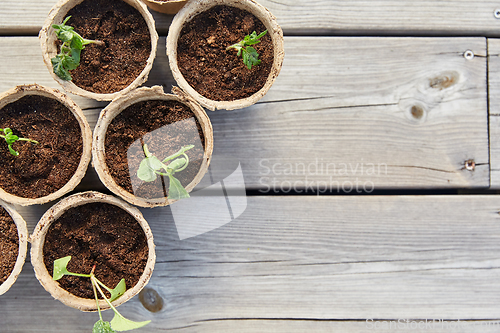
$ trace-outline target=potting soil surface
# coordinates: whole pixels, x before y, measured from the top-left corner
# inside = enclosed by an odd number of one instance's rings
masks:
[[[186,152],[189,158],[189,163],[186,169],[174,175],[181,183],[185,187],[192,181],[199,171],[204,155],[204,138],[202,129],[193,112],[185,105],[179,102],[155,100],[139,102],[130,106],[113,119],[107,130],[105,141],[106,163],[111,175],[119,186],[131,193],[144,198],[164,198],[168,193],[169,177],[158,176],[154,182],[144,182],[138,178],[137,171],[141,162],[145,157],[142,144],[147,144],[149,151],[161,160],[179,151],[183,146],[192,145],[196,146]]]
[[[2,207],[0,207],[0,285],[5,282],[11,273],[15,265],[17,258],[18,254],[19,242],[17,228],[13,220],[6,210]]]
[[[85,90],[97,93],[112,93],[122,90],[132,83],[140,74],[143,70],[151,53],[151,37],[145,20],[137,10],[123,1],[117,0],[86,0],[70,10],[67,15],[71,17],[67,24],[73,26],[76,32],[86,39],[103,41],[105,45],[92,44],[86,45],[82,51],[80,64],[77,69],[70,71],[75,84]]]
[[[272,40],[269,33],[262,37],[260,43],[253,45],[259,55],[260,64],[248,69],[235,49],[226,50],[227,47],[239,42],[254,31],[258,34],[266,30],[264,24],[252,14],[237,8],[226,6],[216,6],[196,16],[182,28],[177,47],[177,58],[178,66],[184,78],[195,90],[203,96],[216,101],[227,101],[245,98],[251,96],[262,88],[269,76],[273,63],[274,57]]]
[[[0,128],[11,128],[14,135],[38,141],[39,144],[22,141],[18,141],[13,144],[13,149],[20,153],[17,157],[10,153],[6,141],[0,142],[0,187],[8,193],[25,198],[39,198],[50,194],[60,189],[71,179],[78,167],[83,149],[80,125],[69,109],[57,100],[35,95],[28,95],[0,109]]]
[[[113,289],[122,278],[125,278],[127,290],[136,285],[144,271],[148,256],[148,249],[145,233],[135,218],[124,210],[114,205],[103,203],[91,203],[67,209],[50,227],[45,238],[43,249],[45,265],[49,273],[53,273],[53,264],[55,260],[68,256],[72,257],[67,267],[70,272],[86,274],[90,273],[95,264],[95,276],[108,287]],[[94,298],[93,290],[89,278],[70,276],[65,276],[58,281],[62,288],[77,296],[85,298]]]

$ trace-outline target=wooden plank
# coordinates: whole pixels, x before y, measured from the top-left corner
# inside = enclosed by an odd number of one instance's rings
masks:
[[[0,39],[0,76],[2,79],[0,82],[0,91],[5,91],[17,85],[36,83],[57,89],[62,89],[60,85],[50,76],[49,71],[45,65],[42,56],[38,38],[34,37],[4,37]],[[98,102],[94,100],[69,94],[84,111],[92,129],[95,126],[100,110],[108,104],[105,102]],[[170,86],[175,83],[169,68],[168,61],[159,61],[154,65],[149,77],[148,85],[163,84]],[[166,56],[165,36],[159,39],[157,54]]]
[[[241,162],[247,188],[269,192],[320,188],[324,192],[369,192],[375,188],[430,188],[489,187],[489,165],[486,86],[486,47],[484,38],[422,38],[286,37],[286,55],[283,69],[275,84],[261,102],[249,108],[237,111],[208,113],[214,126],[215,144],[212,172],[215,179],[222,179],[238,166],[227,161]],[[35,82],[57,87],[41,60],[37,39],[33,37],[0,38],[0,92],[18,84]],[[153,70],[146,85],[163,84],[168,91],[174,83],[170,72],[162,38]],[[102,104],[84,98],[74,98],[86,112],[93,127]],[[466,50],[472,50],[476,57],[469,61],[462,56]],[[465,164],[469,159],[475,161],[475,171],[466,170]]]
[[[500,196],[363,196],[283,197],[262,196],[248,198],[248,208],[241,216],[225,226],[197,237],[182,241],[178,239],[169,207],[142,210],[154,233],[157,252],[157,265],[148,287],[157,291],[164,301],[164,309],[152,314],[142,306],[137,297],[120,308],[123,313],[133,319],[150,319],[154,322],[142,332],[169,330],[195,332],[261,332],[265,331],[290,332],[312,331],[329,332],[336,328],[346,332],[366,332],[366,319],[391,320],[406,319],[489,320],[492,324],[499,321],[499,280]],[[79,332],[89,327],[98,315],[81,313],[52,300],[36,280],[30,266],[26,264],[22,274],[12,289],[0,298],[0,316],[3,329],[9,332],[46,332],[60,330]],[[20,209],[31,230],[48,205]],[[496,328],[466,327],[463,332],[498,332]],[[212,214],[204,211],[205,222]]]
[[[37,35],[39,31],[44,23],[47,16],[52,7],[59,1],[57,0],[43,0],[39,1],[25,0],[21,1],[9,0],[2,0],[0,3],[0,35]],[[170,26],[173,16],[150,11],[153,15],[159,33],[165,35],[168,33],[168,27]]]
[[[247,187],[273,193],[275,188],[283,192],[291,188],[320,187],[327,192],[335,192],[344,186],[347,191],[358,181],[360,187],[390,188],[469,187],[489,186],[489,167],[487,125],[483,122],[487,119],[485,46],[483,39],[395,38],[286,38],[286,54],[283,70],[271,90],[261,103],[243,110],[210,114],[215,134],[215,155],[241,160]],[[465,170],[465,164],[469,159],[475,161],[475,171]],[[476,56],[471,60],[464,59],[463,53],[471,49]],[[216,169],[223,169],[223,162]]]
[[[277,18],[285,33],[301,34],[368,35],[386,34],[393,35],[447,35],[462,36],[466,35],[481,36],[499,36],[499,30],[500,20],[494,17],[495,11],[500,8],[497,1],[489,0],[474,1],[462,0],[443,0],[439,1],[423,0],[406,1],[390,0],[366,1],[367,0],[294,1],[290,0],[284,1],[260,0],[259,2],[270,10]],[[37,34],[42,25],[49,10],[57,2],[53,0],[25,0],[21,2],[14,0],[1,0],[0,5],[0,34]],[[153,12],[156,22],[157,29],[160,34],[166,34],[173,16]]]
[[[490,147],[491,175],[491,189],[500,189],[500,39],[488,39],[488,79],[489,101],[489,125]]]

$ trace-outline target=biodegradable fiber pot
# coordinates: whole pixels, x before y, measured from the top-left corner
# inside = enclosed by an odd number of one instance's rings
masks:
[[[31,198],[28,196],[20,196],[9,193],[0,187],[0,199],[11,203],[25,206],[29,205],[46,203],[56,199],[71,191],[78,185],[85,174],[91,158],[92,134],[91,130],[81,109],[65,94],[57,90],[35,84],[30,85],[23,85],[19,86],[0,94],[0,115],[3,108],[27,96],[39,96],[57,101],[67,108],[75,118],[79,125],[82,141],[82,152],[78,166],[73,175],[66,184],[57,190],[49,194],[35,198]],[[48,122],[52,122],[52,119],[44,119]],[[3,144],[6,144],[2,138]],[[32,127],[37,128],[34,124]],[[41,140],[40,144],[44,144]]]
[[[253,0],[192,0],[187,3],[174,18],[169,30],[167,38],[167,53],[173,76],[180,88],[193,97],[199,103],[203,106],[213,111],[217,109],[225,109],[229,110],[247,107],[255,103],[263,97],[269,90],[279,73],[281,69],[284,57],[284,46],[283,33],[274,16],[264,7]],[[179,68],[178,59],[178,41],[183,27],[197,15],[219,5],[222,5],[231,7],[235,7],[250,13],[262,22],[272,40],[274,59],[270,72],[262,88],[249,97],[229,101],[213,100],[203,96],[192,87],[184,77]]]
[[[155,11],[167,14],[175,14],[186,4],[187,0],[142,0],[148,7]]]
[[[188,193],[199,183],[206,173],[211,159],[213,148],[213,132],[210,120],[201,106],[175,86],[173,90],[174,94],[165,94],[162,87],[158,86],[150,88],[143,87],[132,92],[126,96],[122,96],[112,101],[101,113],[95,128],[94,132],[92,153],[94,166],[100,179],[106,187],[114,193],[130,203],[143,207],[166,206],[176,201],[163,197],[147,198],[134,195],[117,184],[111,173],[106,161],[106,154],[105,145],[108,128],[115,118],[124,110],[138,103],[153,101],[169,101],[178,102],[186,106],[193,114],[203,133],[204,144],[204,151],[200,166],[196,174],[185,188]],[[134,133],[124,133],[124,139],[128,139],[127,136],[131,137]],[[185,142],[182,146],[189,144],[191,142]],[[133,138],[137,143],[138,138]],[[121,158],[126,159],[127,155]]]
[[[25,261],[27,252],[28,236],[28,232],[27,228],[26,223],[22,217],[14,208],[14,207],[0,200],[0,206],[4,208],[13,220],[17,228],[18,244],[19,242],[17,259],[15,263],[14,267],[8,278],[0,285],[0,295],[1,295],[8,291],[15,282],[21,271]]]
[[[46,236],[53,223],[71,208],[87,204],[98,203],[103,203],[113,205],[125,211],[135,219],[144,233],[148,249],[148,256],[146,265],[142,274],[139,280],[133,287],[127,286],[126,292],[111,304],[115,306],[122,304],[140,292],[148,282],[153,272],[155,261],[155,246],[153,240],[153,236],[148,224],[139,210],[112,196],[92,191],[79,193],[63,199],[53,206],[42,216],[30,238],[31,244],[31,260],[37,278],[41,284],[54,298],[59,300],[66,305],[84,311],[97,311],[95,298],[83,298],[74,295],[59,286],[59,282],[53,280],[51,275],[44,264],[44,245]],[[101,299],[99,304],[101,310],[110,308],[107,303]],[[111,245],[111,254],[113,249]]]
[[[143,84],[147,79],[149,73],[153,65],[153,61],[156,56],[158,37],[155,27],[155,21],[144,3],[139,0],[120,0],[136,9],[145,20],[150,35],[151,43],[151,52],[141,73],[126,87],[118,91],[107,93],[98,93],[82,89],[71,81],[63,80],[56,75],[53,70],[51,59],[58,54],[58,40],[52,25],[62,23],[70,10],[85,0],[60,0],[51,10],[42,28],[39,33],[39,36],[44,62],[53,78],[68,92],[85,97],[101,101],[109,101],[115,98],[122,93],[127,93]]]

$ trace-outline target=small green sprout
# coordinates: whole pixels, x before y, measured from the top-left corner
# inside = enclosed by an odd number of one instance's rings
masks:
[[[237,56],[242,55],[242,58],[245,65],[250,69],[255,66],[261,63],[261,60],[258,59],[259,55],[255,49],[250,46],[261,42],[259,39],[263,37],[267,32],[266,30],[258,35],[255,31],[252,34],[245,36],[243,40],[228,47],[225,49],[228,50],[233,48],[238,51]]]
[[[173,200],[177,200],[190,197],[188,193],[184,188],[178,179],[174,178],[174,174],[183,170],[189,165],[189,159],[185,152],[193,148],[194,145],[183,146],[177,153],[169,156],[162,161],[152,154],[149,151],[145,143],[143,146],[145,157],[141,162],[137,174],[138,178],[146,182],[151,182],[155,180],[157,175],[168,176],[169,180],[169,184],[168,199]],[[167,165],[165,163],[171,160],[174,160]],[[166,172],[159,172],[162,168]]]
[[[125,279],[120,280],[120,281],[114,289],[110,289],[97,279],[94,274],[95,268],[95,264],[90,274],[82,274],[69,272],[67,269],[68,264],[71,259],[71,256],[67,256],[54,261],[53,276],[53,280],[58,280],[66,275],[90,278],[94,293],[100,319],[95,323],[92,333],[115,333],[118,331],[124,331],[136,329],[147,325],[151,321],[135,322],[127,319],[121,315],[111,303],[125,293],[126,290]],[[114,312],[114,316],[110,323],[103,320],[99,303],[97,291],[98,291],[106,302]],[[107,290],[112,296],[108,299],[105,295],[101,288],[101,287]]]
[[[63,43],[60,48],[60,53],[51,59],[54,73],[60,78],[67,81],[72,80],[69,70],[73,70],[79,67],[81,50],[83,50],[86,45],[93,43],[104,45],[103,41],[89,40],[85,39],[75,32],[73,27],[65,24],[72,16],[67,16],[61,25],[51,25],[56,31],[56,35]]]
[[[12,146],[14,142],[19,141],[25,141],[30,142],[35,144],[39,144],[39,142],[31,139],[23,138],[19,138],[18,136],[14,135],[11,129],[9,128],[3,128],[5,129],[0,129],[0,133],[2,130],[4,134],[0,134],[0,138],[4,138],[8,144],[8,148],[11,154],[15,156],[19,156],[19,152],[15,151]]]

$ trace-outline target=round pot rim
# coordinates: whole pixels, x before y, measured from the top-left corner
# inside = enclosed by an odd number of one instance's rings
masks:
[[[79,164],[74,174],[66,184],[58,190],[45,196],[37,198],[26,198],[11,194],[0,188],[0,199],[10,203],[26,206],[36,204],[41,204],[49,202],[59,198],[72,190],[78,185],[85,174],[91,158],[92,132],[84,114],[80,108],[69,96],[62,92],[55,89],[35,84],[29,84],[27,85],[20,85],[5,92],[0,95],[0,109],[6,105],[16,101],[25,96],[30,95],[37,95],[46,97],[57,100],[68,108],[79,123],[83,144],[82,153]]]
[[[53,71],[51,60],[57,53],[57,48],[54,43],[57,39],[51,24],[61,23],[69,10],[85,0],[60,0],[50,11],[39,34],[39,38],[44,62],[52,78],[59,83],[66,92],[100,101],[110,101],[118,96],[122,94],[126,94],[146,82],[156,56],[158,40],[158,35],[156,31],[155,24],[153,17],[143,2],[139,0],[122,0],[136,9],[144,19],[149,30],[151,41],[151,52],[143,69],[130,85],[119,91],[112,93],[96,93],[85,90],[79,87],[71,81],[61,80]]]
[[[148,282],[152,275],[156,258],[152,231],[140,211],[135,207],[131,206],[119,199],[113,196],[94,191],[88,191],[72,195],[61,200],[50,208],[40,219],[33,233],[30,238],[31,246],[31,261],[37,278],[46,291],[50,293],[54,299],[60,300],[63,304],[82,311],[97,311],[96,303],[95,299],[88,299],[79,297],[72,294],[60,287],[58,282],[53,280],[46,267],[43,260],[43,248],[46,233],[52,224],[56,220],[71,207],[75,207],[90,203],[101,202],[115,205],[123,209],[133,216],[140,225],[144,232],[146,237],[148,248],[148,259],[144,271],[136,285],[129,289],[120,297],[112,302],[113,306],[118,306],[126,302],[140,292]],[[99,305],[101,310],[109,309],[109,305],[104,300],[100,300]]]
[[[156,0],[142,0],[149,8],[155,11],[167,14],[175,14],[185,5],[188,0],[168,0],[164,1]]]
[[[199,103],[203,106],[212,111],[219,109],[223,109],[230,110],[244,108],[254,104],[262,98],[269,90],[280,72],[284,58],[284,42],[282,29],[278,24],[276,18],[269,10],[258,3],[254,0],[191,0],[180,10],[174,18],[168,32],[166,43],[167,55],[169,59],[169,63],[173,76],[179,87],[191,96]],[[273,41],[274,55],[274,61],[269,75],[263,87],[258,91],[252,95],[246,98],[229,101],[216,101],[205,97],[198,93],[186,80],[180,71],[177,62],[177,41],[183,26],[197,15],[217,5],[223,5],[240,8],[249,12],[256,16],[265,26]]]
[[[145,3],[150,2],[160,4],[178,3],[184,3],[188,1],[189,0],[169,0],[165,1],[155,0],[143,0]]]
[[[116,116],[129,106],[142,101],[151,100],[172,100],[180,102],[188,106],[194,114],[203,131],[205,142],[205,148],[203,161],[199,171],[193,180],[185,188],[189,193],[202,179],[206,173],[211,160],[213,149],[213,131],[211,123],[205,111],[191,98],[185,94],[179,89],[174,87],[173,94],[166,94],[161,86],[155,86],[150,88],[144,87],[137,89],[126,96],[122,96],[114,100],[101,112],[94,131],[92,151],[92,163],[102,183],[115,194],[130,203],[142,207],[149,207],[166,206],[176,201],[165,198],[160,198],[148,199],[136,196],[125,190],[117,184],[107,168],[105,156],[105,139],[107,130],[109,125]]]
[[[8,291],[11,287],[16,281],[18,277],[21,272],[24,265],[27,253],[28,241],[28,234],[27,225],[25,221],[22,217],[13,206],[1,200],[0,201],[0,205],[7,211],[14,221],[17,228],[19,245],[18,248],[18,255],[13,269],[6,281],[0,284],[0,295],[1,295]]]

